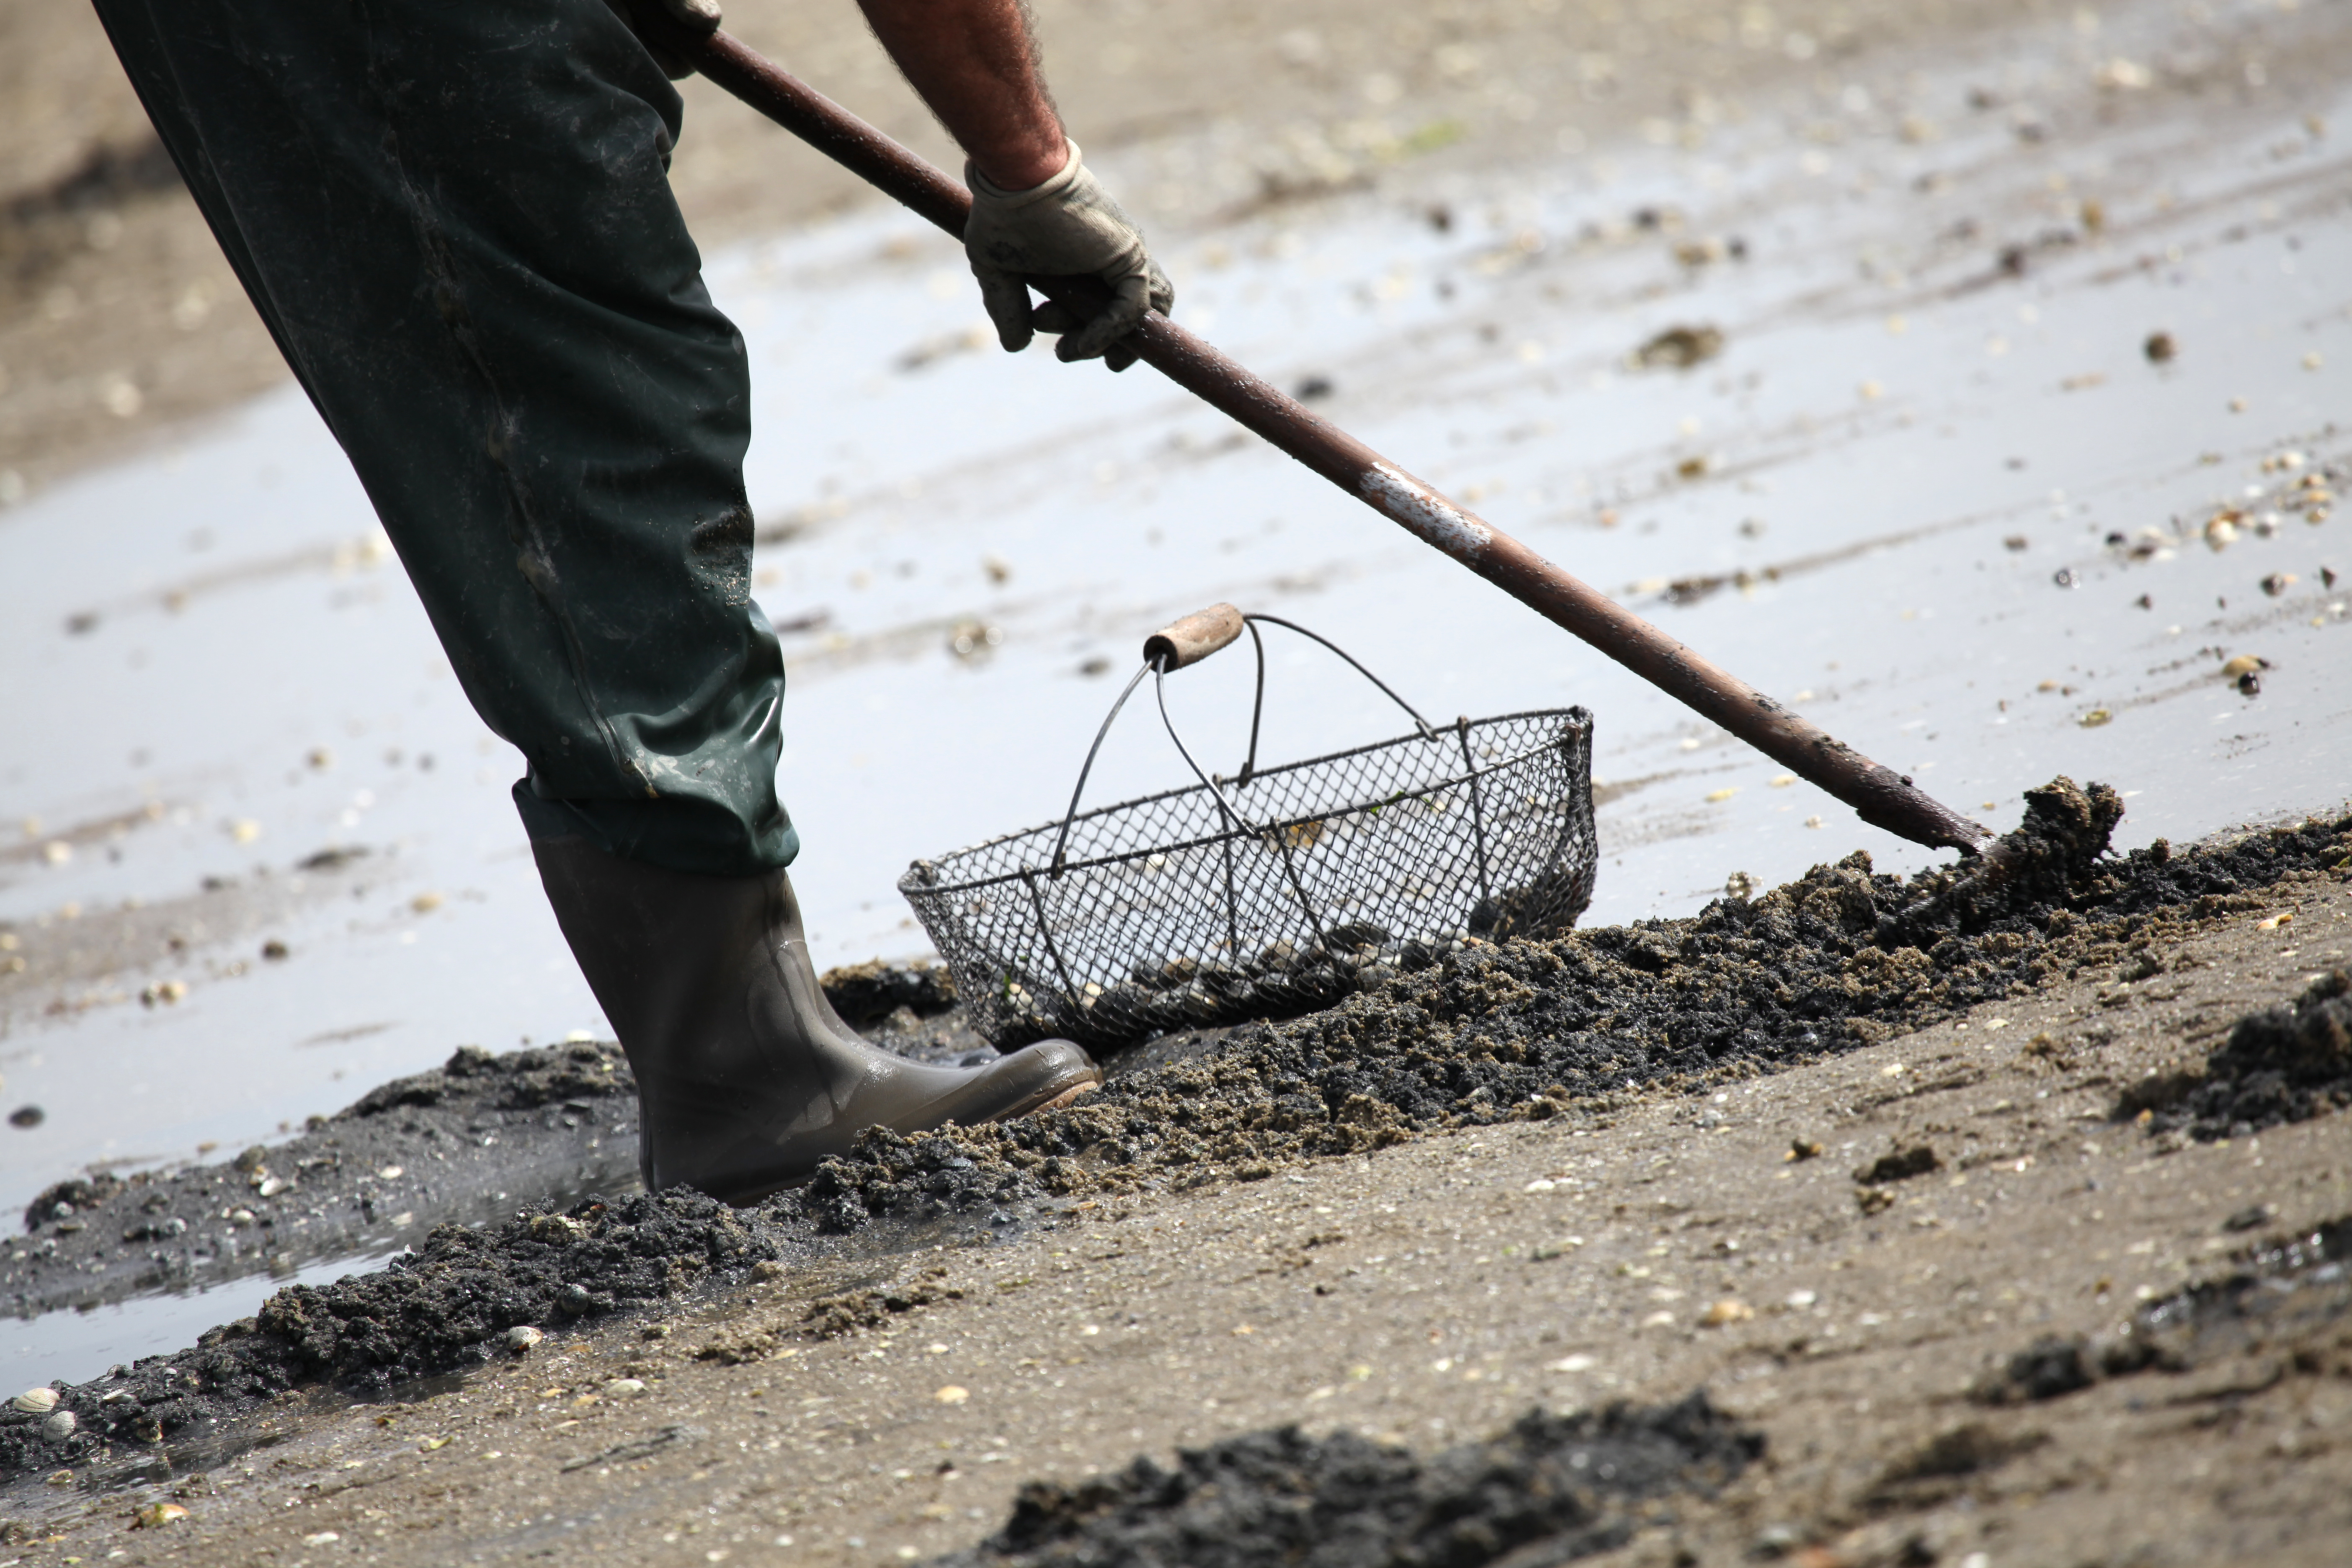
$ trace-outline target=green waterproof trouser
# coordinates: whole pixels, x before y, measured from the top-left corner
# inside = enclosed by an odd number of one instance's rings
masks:
[[[783,676],[777,639],[749,595],[753,527],[740,471],[749,438],[748,366],[741,338],[711,302],[666,175],[682,110],[679,96],[605,0],[97,0],[97,9],[159,133],[289,363],[355,468],[477,712],[530,763],[514,795],[532,837],[583,834],[614,852],[689,873],[747,874],[789,864],[798,840],[774,794]]]

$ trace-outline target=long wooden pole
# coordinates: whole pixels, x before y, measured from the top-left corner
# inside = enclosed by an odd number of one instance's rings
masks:
[[[1864,820],[1916,843],[1972,852],[1989,831],[1941,805],[1902,776],[1841,742],[1775,700],[1746,684],[1404,470],[1164,316],[1154,313],[1129,337],[1142,361],[1316,472],[1691,708],[1853,807]],[[713,82],[952,236],[961,237],[971,199],[957,181],[721,31],[699,37],[666,27],[664,40]],[[1092,279],[1040,279],[1034,287],[1082,311],[1103,297]]]

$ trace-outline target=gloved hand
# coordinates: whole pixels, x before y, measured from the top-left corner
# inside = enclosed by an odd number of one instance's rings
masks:
[[[639,27],[633,12],[638,5],[652,8],[685,31],[706,36],[717,30],[722,23],[720,0],[606,0],[609,6],[635,30],[652,58],[670,79],[677,80],[694,74],[694,68],[681,57]]]
[[[1151,258],[1139,228],[1082,165],[1080,149],[1072,142],[1064,169],[1032,189],[1004,192],[968,163],[965,174],[974,200],[964,235],[969,262],[1004,350],[1015,353],[1028,345],[1035,330],[1060,335],[1055,355],[1066,363],[1099,357],[1115,372],[1134,363],[1137,352],[1120,342],[1151,309],[1167,314],[1172,308],[1173,287]],[[1088,322],[1051,302],[1033,310],[1026,277],[1080,275],[1098,277],[1115,291],[1112,304]]]

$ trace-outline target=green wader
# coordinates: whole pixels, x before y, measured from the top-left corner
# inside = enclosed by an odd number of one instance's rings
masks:
[[[286,359],[356,469],[477,712],[530,762],[513,794],[534,840],[581,833],[616,854],[686,872],[741,876],[788,865],[798,839],[774,794],[783,674],[778,642],[748,591],[753,530],[740,468],[749,438],[748,361],[740,335],[711,302],[666,174],[682,112],[679,97],[606,0],[97,0],[97,9],[159,133]]]

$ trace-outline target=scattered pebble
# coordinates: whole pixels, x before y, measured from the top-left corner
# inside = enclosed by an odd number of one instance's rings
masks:
[[[2112,721],[2113,715],[2109,710],[2099,708],[2091,710],[2081,717],[2078,722],[2084,728],[2095,728],[2104,726]]]
[[[316,1547],[336,1542],[341,1540],[339,1532],[331,1530],[312,1533],[302,1537],[302,1544],[307,1547]]]
[[[409,901],[413,912],[420,915],[429,913],[438,909],[445,901],[442,894],[434,890],[427,890],[417,894]]]
[[[1633,353],[1635,363],[1645,368],[1690,368],[1722,353],[1725,341],[1723,331],[1711,325],[1669,327],[1650,339]]]
[[[609,1380],[604,1384],[602,1391],[606,1397],[616,1399],[633,1398],[645,1394],[647,1391],[647,1385],[643,1380],[633,1377],[621,1377]]]
[[[1706,1309],[1698,1321],[1701,1327],[1710,1328],[1720,1327],[1753,1320],[1756,1314],[1752,1307],[1735,1300],[1726,1299],[1715,1302]]]
[[[2178,344],[2171,332],[2159,331],[2149,335],[2143,343],[2143,353],[2151,363],[2168,363],[2178,354]]]
[[[970,1396],[969,1390],[960,1385],[949,1384],[941,1387],[935,1392],[934,1399],[943,1405],[959,1405],[967,1402]]]
[[[137,1511],[132,1528],[152,1529],[162,1528],[189,1518],[190,1510],[182,1505],[166,1501],[150,1503]],[[58,1472],[63,1476],[70,1482],[70,1472]],[[54,1476],[50,1478],[51,1484],[58,1484],[58,1478]]]

